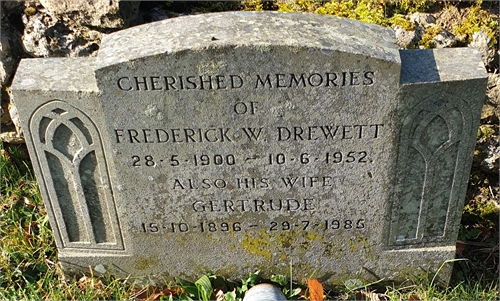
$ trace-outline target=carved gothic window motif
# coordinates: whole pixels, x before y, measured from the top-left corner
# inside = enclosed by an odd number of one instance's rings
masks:
[[[419,244],[427,242],[435,242],[445,236],[449,217],[454,206],[459,206],[456,183],[461,175],[461,158],[464,158],[463,150],[466,138],[469,133],[467,117],[458,107],[443,99],[435,101],[424,101],[410,112],[404,120],[402,127],[398,154],[397,179],[398,184],[393,198],[389,245]]]
[[[51,210],[56,221],[55,229],[58,233],[64,248],[119,249],[124,249],[106,162],[99,133],[95,125],[88,116],[74,107],[62,101],[55,100],[43,105],[34,112],[30,121],[30,130],[42,174],[41,185],[44,185]]]

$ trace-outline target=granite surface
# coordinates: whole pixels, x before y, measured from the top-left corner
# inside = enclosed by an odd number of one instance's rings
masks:
[[[398,62],[397,46],[394,44],[395,36],[392,30],[375,25],[329,16],[304,13],[252,12],[240,12],[216,13],[188,16],[179,19],[175,18],[142,25],[104,36],[99,54],[98,68],[164,53],[173,53],[185,50],[193,50],[211,48],[238,47],[247,46],[259,48],[263,50],[268,46],[275,45],[284,45],[292,49],[301,47],[316,48],[326,55],[337,52],[343,52],[357,54],[389,61]],[[153,35],[154,43],[150,43]]]
[[[207,272],[240,279],[259,269],[264,276],[287,273],[292,265],[295,281],[313,275],[326,278],[328,284],[344,284],[359,280],[370,282],[383,278],[402,282],[414,275],[437,271],[445,261],[453,259],[461,209],[486,82],[486,71],[479,69],[481,59],[473,49],[417,51],[398,51],[392,30],[351,20],[308,14],[233,12],[182,17],[143,25],[106,36],[96,59],[24,60],[13,83],[13,96],[23,121],[29,147],[59,249],[59,257],[67,274],[79,273],[93,267],[96,272],[155,279],[179,277],[194,279]],[[452,266],[441,268],[441,277],[446,280]],[[467,61],[455,63],[462,55]],[[48,62],[50,71],[43,70]]]

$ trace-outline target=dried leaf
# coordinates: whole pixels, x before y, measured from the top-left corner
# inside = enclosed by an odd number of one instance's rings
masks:
[[[356,301],[357,300],[362,301],[367,300],[367,296],[366,296],[365,292],[356,291],[355,294]]]
[[[30,201],[25,195],[22,199],[23,205],[28,208],[32,210],[36,208],[36,206],[30,202]]]
[[[149,288],[141,289],[133,289],[132,294],[133,297],[134,295],[134,299],[137,300],[142,301],[147,300],[148,296],[153,293],[154,293],[155,288],[151,286],[147,287]]]
[[[482,236],[483,234],[483,238],[481,240],[482,242],[486,241],[488,237],[492,234],[492,230],[494,229],[486,227],[481,227],[480,229],[481,231]]]
[[[457,242],[456,245],[456,255],[461,255],[463,252],[467,247],[467,245],[459,242]]]
[[[82,276],[78,281],[78,286],[82,291],[86,291],[90,289],[93,290],[99,290],[103,288],[104,286],[101,280],[100,280],[93,277]]]
[[[357,291],[355,294],[356,294],[356,300],[378,301],[382,301],[387,300],[387,295],[383,294],[378,294],[374,292],[370,292],[362,291],[361,292]]]
[[[215,292],[216,301],[224,301],[225,299],[225,295],[222,289],[216,289]]]
[[[1,151],[0,149],[0,155],[3,156],[8,163],[12,163],[12,157],[10,153],[6,150],[2,149]]]
[[[410,296],[408,300],[411,301],[420,301],[420,299],[417,295],[413,294],[411,295]]]
[[[166,296],[175,295],[182,292],[180,288],[171,289],[169,288],[165,288],[162,290],[154,286],[150,286],[147,288],[139,289],[135,289],[133,292],[134,300],[145,301],[157,300],[161,298],[159,297]]]
[[[321,283],[316,279],[312,278],[308,278],[307,280],[307,284],[309,293],[309,300],[314,301],[320,301],[324,300],[324,296],[323,287]]]
[[[31,238],[33,234],[32,229],[33,228],[37,226],[39,224],[35,221],[34,221],[30,223],[27,228],[23,229],[25,238],[25,241],[31,244]]]
[[[379,295],[375,293],[371,292],[367,292],[364,294],[366,294],[370,301],[380,301]]]

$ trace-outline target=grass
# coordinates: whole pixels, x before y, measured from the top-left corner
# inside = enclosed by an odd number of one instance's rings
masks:
[[[194,283],[179,279],[174,283],[157,284],[153,286],[136,282],[132,279],[119,279],[110,275],[100,278],[93,276],[91,270],[87,276],[66,280],[59,267],[56,248],[46,213],[28,156],[23,146],[8,147],[0,146],[0,152],[2,181],[1,186],[0,219],[0,298],[11,300],[123,300],[127,299],[148,300],[155,299],[174,300],[213,299],[233,301],[241,299],[248,288],[260,282],[274,283],[282,289],[287,297],[294,299],[304,299],[307,286],[303,283],[288,283],[287,276],[277,275],[270,279],[261,279],[257,272],[252,274],[248,278],[232,281],[213,275],[200,275],[200,279]],[[494,243],[498,244],[498,231],[485,242],[474,242],[484,233],[470,225],[462,225],[463,229],[461,235],[472,248],[465,248],[459,256],[468,260],[456,262],[452,281],[450,286],[441,286],[433,281],[433,277],[415,280],[411,283],[403,283],[398,285],[362,284],[354,288],[346,287],[324,292],[328,299],[359,300],[431,300],[498,300],[498,248],[484,248]],[[498,221],[487,221],[494,224],[498,229]],[[490,223],[486,228],[495,231]],[[475,226],[482,221],[474,219]],[[468,228],[476,229],[471,232]]]

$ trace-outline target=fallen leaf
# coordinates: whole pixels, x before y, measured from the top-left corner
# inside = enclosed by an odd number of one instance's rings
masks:
[[[36,208],[36,206],[30,202],[30,200],[25,196],[21,199],[23,199],[24,206],[30,209],[32,209]]]
[[[459,242],[457,242],[456,245],[456,253],[457,255],[461,255],[463,252],[467,247],[467,245]]]
[[[359,301],[366,300],[366,297],[363,292],[356,291],[355,294],[355,300]]]
[[[0,155],[2,155],[8,163],[12,163],[12,157],[8,151],[3,149],[1,150],[0,151]]]
[[[408,301],[420,301],[420,299],[417,295],[413,294],[409,297]]]
[[[141,289],[136,289],[133,291],[133,295],[135,300],[144,301],[158,300],[163,296],[177,295],[183,291],[179,288],[172,289],[168,288],[160,289],[154,286],[149,286],[149,287]]]
[[[27,228],[23,229],[25,237],[25,241],[31,244],[31,238],[33,234],[32,228],[36,227],[39,224],[35,221],[34,221],[30,223]]]
[[[362,291],[361,292],[357,291],[355,294],[356,296],[356,300],[378,301],[382,301],[387,300],[387,295],[383,294],[379,294],[374,292],[370,292]]]
[[[320,301],[324,300],[324,296],[323,287],[321,283],[316,279],[312,278],[308,278],[307,280],[307,284],[309,293],[309,300],[314,301]]]
[[[373,292],[367,292],[365,293],[370,299],[368,300],[373,301],[380,301],[379,295]]]
[[[82,291],[86,291],[90,289],[93,290],[99,290],[103,288],[104,286],[101,280],[100,280],[93,277],[82,276],[78,281],[78,286]]]
[[[216,289],[215,292],[216,301],[224,301],[225,299],[225,295],[222,289]]]
[[[300,293],[299,294],[299,299],[308,299],[306,298],[307,290],[305,289],[301,289]]]

